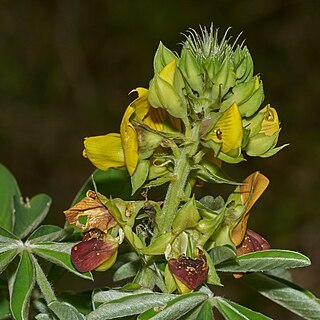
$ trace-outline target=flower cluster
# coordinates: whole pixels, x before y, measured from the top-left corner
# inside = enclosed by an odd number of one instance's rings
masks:
[[[137,201],[125,201],[118,198],[114,199],[90,192],[85,199],[65,212],[67,219],[70,223],[81,227],[85,234],[83,241],[72,248],[72,260],[76,268],[81,271],[110,268],[115,261],[118,247],[124,239],[139,256],[143,262],[142,270],[154,268],[153,264],[160,268],[167,292],[177,291],[184,293],[195,289],[205,281],[210,284],[221,284],[212,260],[208,252],[217,246],[229,245],[240,255],[247,252],[268,249],[269,245],[261,236],[247,229],[247,223],[252,206],[266,188],[269,182],[267,178],[258,172],[251,175],[240,184],[232,180],[222,170],[222,162],[235,163],[245,160],[245,154],[251,156],[270,157],[285,146],[276,147],[280,128],[277,111],[268,104],[261,108],[264,98],[263,85],[259,75],[254,75],[252,58],[246,46],[230,43],[226,35],[218,42],[218,33],[204,28],[201,36],[192,31],[185,37],[180,57],[160,43],[154,58],[154,77],[150,82],[149,89],[139,88],[133,90],[139,95],[126,109],[120,125],[120,134],[116,133],[86,138],[84,142],[84,154],[100,171],[112,168],[125,168],[131,177],[132,195],[142,188],[146,190],[165,184],[169,185],[164,201],[152,201],[147,198]],[[198,201],[191,192],[198,181],[213,183],[225,183],[238,185],[226,201],[219,197],[207,196]],[[85,217],[85,222],[80,221]]]

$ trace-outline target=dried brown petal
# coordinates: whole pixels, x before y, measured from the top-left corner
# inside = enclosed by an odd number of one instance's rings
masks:
[[[243,240],[240,245],[236,248],[236,252],[238,256],[248,253],[257,251],[266,250],[270,249],[270,246],[268,242],[261,236],[257,233],[251,230],[247,229],[245,236]]]
[[[206,262],[206,258],[204,254],[201,253],[199,256],[199,259],[194,259],[187,257],[184,254],[177,259],[173,259],[169,260],[168,264],[171,272],[175,277],[190,289],[193,290],[200,286],[205,280],[207,276],[208,272],[208,266]]]
[[[86,197],[69,209],[64,212],[66,218],[69,223],[81,228],[85,231],[95,228],[105,232],[116,225],[116,221],[103,204],[99,200],[95,192],[88,190]],[[81,217],[83,217],[84,221],[81,221]]]
[[[87,272],[95,269],[111,257],[117,251],[118,247],[118,242],[110,239],[106,239],[101,232],[94,231],[90,231],[85,234],[83,241],[73,246],[71,253],[71,260],[75,268],[80,272]]]

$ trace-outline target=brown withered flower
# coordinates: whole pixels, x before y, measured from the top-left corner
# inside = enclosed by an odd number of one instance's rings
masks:
[[[97,229],[93,229],[87,232],[86,232],[81,242],[73,246],[71,252],[71,260],[75,268],[80,272],[87,272],[96,269],[107,261],[111,259],[110,266],[114,263],[116,256],[117,251],[119,244],[116,240]]]
[[[247,229],[244,237],[242,241],[238,247],[237,245],[236,252],[237,256],[252,252],[264,250],[269,250],[270,248],[270,244],[261,236],[257,233],[249,229]]]
[[[66,218],[69,223],[82,229],[85,233],[81,242],[73,246],[71,252],[71,261],[76,269],[81,272],[87,272],[98,268],[101,271],[109,268],[115,263],[119,241],[107,233],[109,229],[114,227],[118,224],[106,207],[102,204],[94,191],[89,190],[84,198],[79,202],[64,212]]]
[[[168,262],[169,268],[175,279],[181,282],[190,290],[193,290],[200,286],[205,280],[207,276],[208,272],[208,267],[207,263],[206,258],[202,251],[199,251],[198,258],[194,259],[187,257],[183,255],[176,259],[170,259]]]
[[[76,226],[80,228],[84,231],[88,231],[92,229],[98,229],[104,232],[106,232],[117,224],[115,220],[104,205],[99,201],[98,197],[94,191],[89,190],[84,198],[79,202],[64,212],[66,218],[69,223]]]

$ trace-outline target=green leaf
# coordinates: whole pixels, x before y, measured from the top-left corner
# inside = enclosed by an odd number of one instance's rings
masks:
[[[271,270],[264,273],[268,275],[269,275],[286,280],[292,282],[293,280],[292,276],[289,270],[283,269],[273,269],[275,270]]]
[[[148,176],[150,163],[149,160],[140,160],[138,164],[134,173],[131,178],[132,190],[132,195],[134,195],[139,188],[142,187],[146,180]]]
[[[196,177],[206,182],[213,183],[236,185],[240,184],[228,177],[228,175],[216,164],[212,162],[205,159],[200,162],[199,167],[196,171]]]
[[[14,234],[1,227],[0,228],[0,243],[2,243],[6,245],[14,243],[17,243],[17,240],[19,240]]]
[[[217,268],[218,271],[227,272],[252,272],[267,271],[280,268],[287,269],[291,268],[304,267],[310,265],[311,263],[308,257],[296,252],[287,250],[262,250],[242,255],[238,257],[236,261],[225,262],[218,265]]]
[[[23,238],[35,229],[43,220],[46,216],[49,210],[51,203],[51,199],[48,195],[44,194],[38,194],[25,204],[17,197],[14,198],[15,217],[15,221],[14,232],[18,237]]]
[[[131,187],[130,176],[126,170],[116,169],[110,169],[106,171],[102,171],[97,168],[90,177],[86,181],[82,187],[79,191],[72,203],[74,205],[85,197],[88,190],[95,190],[92,180],[92,176],[94,180],[96,185],[99,192],[107,196],[111,196],[114,198],[121,198],[124,200],[132,200],[131,191]]]
[[[38,243],[29,246],[32,248],[32,252],[41,257],[47,260],[64,268],[80,277],[86,279],[91,280],[93,279],[91,273],[87,272],[82,274],[73,267],[70,256],[72,245],[73,247],[74,243],[63,243],[45,242],[43,243]]]
[[[153,308],[148,310],[141,314],[138,318],[140,320],[146,320],[150,319],[157,320],[166,320],[177,319],[186,314],[191,310],[195,308],[204,301],[208,299],[208,295],[200,292],[195,292],[181,295],[165,304],[165,308]]]
[[[35,318],[37,320],[54,320],[53,316],[50,315],[46,313],[43,313],[36,315]]]
[[[164,307],[166,303],[172,299],[174,295],[155,293],[143,293],[139,294],[133,294],[101,305],[95,310],[88,314],[87,318],[88,320],[101,319],[106,319],[125,318],[123,317],[139,314],[151,308]]]
[[[148,293],[153,293],[153,291],[149,289],[145,288],[143,288],[131,292],[111,289],[112,290],[100,291],[94,294],[92,299],[94,303],[107,303],[116,300],[126,297],[139,294]]]
[[[118,268],[114,273],[113,277],[113,281],[119,281],[132,277],[134,277],[137,273],[141,265],[141,262],[139,261],[129,261]]]
[[[204,302],[195,309],[191,310],[191,311],[179,319],[184,320],[214,320],[214,317],[212,307],[213,309],[211,302],[208,300],[207,300]]]
[[[232,260],[236,258],[236,254],[234,249],[229,245],[226,245],[222,246],[217,246],[208,252],[215,266],[223,262],[228,260]]]
[[[7,251],[0,253],[0,274],[5,270],[8,265],[16,256],[19,253],[18,248],[10,249],[8,247]]]
[[[22,252],[20,261],[16,271],[12,278],[11,277],[9,286],[10,292],[10,306],[13,317],[17,320],[21,320],[28,319],[29,305],[30,296],[35,283],[35,274],[32,262],[29,254],[26,250],[22,251]]]
[[[39,287],[44,297],[47,304],[48,304],[56,300],[57,300],[55,296],[54,292],[47,278],[39,264],[36,258],[33,255],[33,263],[35,267],[36,276],[36,280]]]
[[[83,320],[85,319],[84,315],[79,312],[75,307],[70,304],[65,302],[53,301],[48,306],[55,314],[59,319],[64,320]]]
[[[17,184],[15,179],[11,173],[0,163],[0,188],[1,192],[0,197],[0,226],[10,231],[14,230],[13,229],[14,213],[14,206],[13,201],[14,197],[20,198],[20,192]]]
[[[307,320],[315,320],[319,319],[320,311],[320,301],[312,293],[286,280],[263,274],[250,274],[243,277],[241,281],[248,285],[255,290],[256,290],[262,295]]]
[[[231,301],[225,299],[221,297],[217,297],[216,299],[217,303],[216,306],[225,319],[236,320],[270,320],[272,319],[260,313],[251,310],[238,304]]]
[[[52,241],[60,241],[66,238],[70,233],[68,229],[63,229],[57,226],[51,225],[42,225],[33,232],[28,238],[28,242],[31,243],[43,242]]]
[[[4,298],[1,298],[0,301],[0,320],[2,320],[10,318],[11,314],[10,309],[10,304],[8,300]]]

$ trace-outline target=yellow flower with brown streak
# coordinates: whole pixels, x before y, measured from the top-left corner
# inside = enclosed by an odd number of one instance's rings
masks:
[[[243,136],[243,131],[241,115],[238,107],[236,103],[234,103],[224,112],[220,118],[216,123],[213,128],[204,138],[206,141],[211,140],[216,143],[221,145],[221,151],[226,154],[241,147]]]
[[[162,109],[158,109],[152,108],[148,101],[148,90],[144,88],[138,88],[132,91],[138,92],[138,98],[133,101],[127,108],[122,119],[120,127],[120,134],[116,133],[112,133],[105,135],[85,138],[84,143],[85,148],[83,154],[99,169],[105,171],[111,168],[117,168],[126,167],[130,175],[132,176],[137,166],[139,158],[138,148],[139,150],[137,132],[130,120],[134,113],[148,126],[152,129],[158,131],[166,131],[168,127],[165,124],[165,120],[168,118],[177,130],[181,131],[181,124],[180,120],[174,118],[168,114]]]

